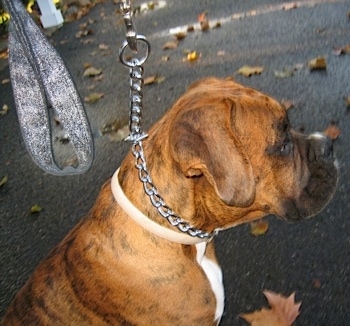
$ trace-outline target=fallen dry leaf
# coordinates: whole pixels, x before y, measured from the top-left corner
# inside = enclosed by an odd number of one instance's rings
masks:
[[[325,70],[327,67],[327,63],[325,58],[323,57],[318,57],[309,61],[308,65],[310,70],[312,71],[315,70]]]
[[[90,94],[84,98],[84,102],[89,103],[94,103],[98,101],[102,98],[103,98],[105,94],[104,93],[94,92]]]
[[[171,59],[170,58],[169,56],[162,56],[161,59],[162,61],[167,62]]]
[[[10,82],[10,79],[6,78],[2,80],[1,83],[2,84],[6,84]]]
[[[350,96],[348,96],[346,97],[345,98],[346,105],[349,109],[350,105]]]
[[[333,49],[332,53],[339,56],[343,54],[350,54],[350,44],[347,45],[340,48]]]
[[[336,140],[339,136],[341,134],[341,130],[334,124],[330,124],[323,132],[326,136],[333,140]]]
[[[9,106],[6,104],[5,103],[0,111],[0,116],[2,116],[8,113],[9,109]]]
[[[91,66],[91,67],[86,68],[83,74],[84,77],[94,77],[99,75],[102,74],[102,69],[96,68]]]
[[[293,108],[294,104],[292,101],[288,100],[282,99],[281,103],[282,105],[285,109],[285,110],[289,110],[289,109]]]
[[[90,29],[86,29],[78,31],[75,35],[76,38],[82,38],[93,34],[93,31]]]
[[[4,186],[7,182],[8,180],[8,176],[6,175],[0,179],[0,187]]]
[[[164,81],[165,79],[166,78],[161,76],[155,75],[154,76],[146,77],[144,80],[144,85],[149,85],[157,83],[158,84]]]
[[[202,31],[206,31],[209,30],[210,26],[209,25],[208,13],[206,12],[204,12],[198,15],[198,21],[200,24],[201,29]]]
[[[37,204],[36,204],[32,206],[30,210],[30,213],[33,214],[41,212],[43,209],[42,207]]]
[[[257,326],[291,326],[299,314],[299,309],[301,305],[301,302],[295,304],[295,293],[291,294],[288,298],[270,291],[265,291],[263,292],[267,299],[271,309],[263,308],[259,311],[256,311],[252,313],[240,314],[240,316],[247,321],[250,325]]]
[[[176,49],[178,47],[178,43],[175,39],[174,41],[169,41],[163,44],[162,49],[165,50],[169,50]]]
[[[265,67],[256,66],[254,67],[246,65],[242,67],[238,70],[238,73],[246,77],[249,77],[253,75],[259,75],[263,72],[264,68]]]
[[[217,56],[225,56],[225,51],[221,50],[217,52]]]
[[[187,53],[186,59],[183,60],[186,61],[193,62],[199,59],[200,57],[200,53],[199,55],[196,51],[192,51],[192,52]]]
[[[194,32],[195,30],[194,26],[192,25],[188,25],[187,30],[187,32]]]
[[[292,3],[288,3],[283,6],[282,9],[283,10],[289,10],[296,9],[298,7],[297,3],[293,2]]]
[[[109,50],[109,46],[107,44],[103,43],[102,43],[100,44],[99,45],[99,49],[104,51],[105,50]]]
[[[250,233],[254,236],[260,236],[266,234],[267,230],[268,232],[269,223],[265,220],[257,220],[259,221],[254,221],[250,223]]]
[[[275,70],[274,72],[274,76],[277,78],[285,78],[292,77],[294,74],[294,70],[290,69],[285,69],[281,71],[279,71]]]
[[[8,57],[8,49],[3,49],[5,50],[1,50],[0,53],[0,59],[7,59]]]
[[[187,35],[185,32],[179,32],[175,34],[175,36],[177,40],[181,40],[185,38]]]
[[[221,28],[221,22],[219,21],[217,21],[215,25],[214,24],[213,29],[220,28]]]

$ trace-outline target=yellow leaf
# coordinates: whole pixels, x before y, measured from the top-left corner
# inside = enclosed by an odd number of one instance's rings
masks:
[[[255,221],[250,223],[250,233],[254,236],[260,236],[265,234],[268,230],[269,225],[267,221],[265,220],[258,220],[260,221]]]
[[[197,60],[199,58],[199,54],[195,51],[193,51],[187,54],[187,61],[188,61],[192,62]]]
[[[32,214],[41,212],[43,209],[42,207],[37,204],[36,204],[32,206],[30,210],[31,215]]]
[[[4,186],[7,182],[8,181],[8,177],[6,174],[0,181],[0,187]]]
[[[308,65],[310,70],[325,70],[327,67],[327,63],[325,58],[323,57],[318,57],[309,61]]]
[[[288,298],[270,291],[265,291],[263,292],[267,299],[271,309],[262,308],[260,311],[256,311],[252,313],[240,314],[240,316],[252,325],[257,326],[291,326],[300,313],[299,310],[301,303],[295,303],[295,293],[291,294]]]

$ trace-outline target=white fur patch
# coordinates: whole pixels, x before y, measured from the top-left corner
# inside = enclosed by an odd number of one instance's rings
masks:
[[[197,254],[196,258],[198,263],[202,268],[206,275],[210,283],[212,289],[214,293],[216,300],[216,310],[215,317],[214,321],[216,321],[218,325],[224,312],[224,306],[225,296],[224,291],[222,271],[218,264],[205,256],[206,246],[206,242],[196,244]]]

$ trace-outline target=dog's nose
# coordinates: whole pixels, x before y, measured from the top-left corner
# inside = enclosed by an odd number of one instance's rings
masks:
[[[322,133],[314,133],[309,136],[309,140],[311,140],[311,147],[313,147],[314,148],[313,153],[314,159],[323,158],[332,158],[333,156],[333,140]]]

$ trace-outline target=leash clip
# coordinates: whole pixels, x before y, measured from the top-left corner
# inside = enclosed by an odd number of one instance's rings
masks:
[[[138,53],[137,46],[137,33],[134,25],[132,19],[132,9],[131,2],[130,0],[127,0],[120,2],[120,8],[126,27],[126,39],[128,44],[130,48],[134,53]]]

